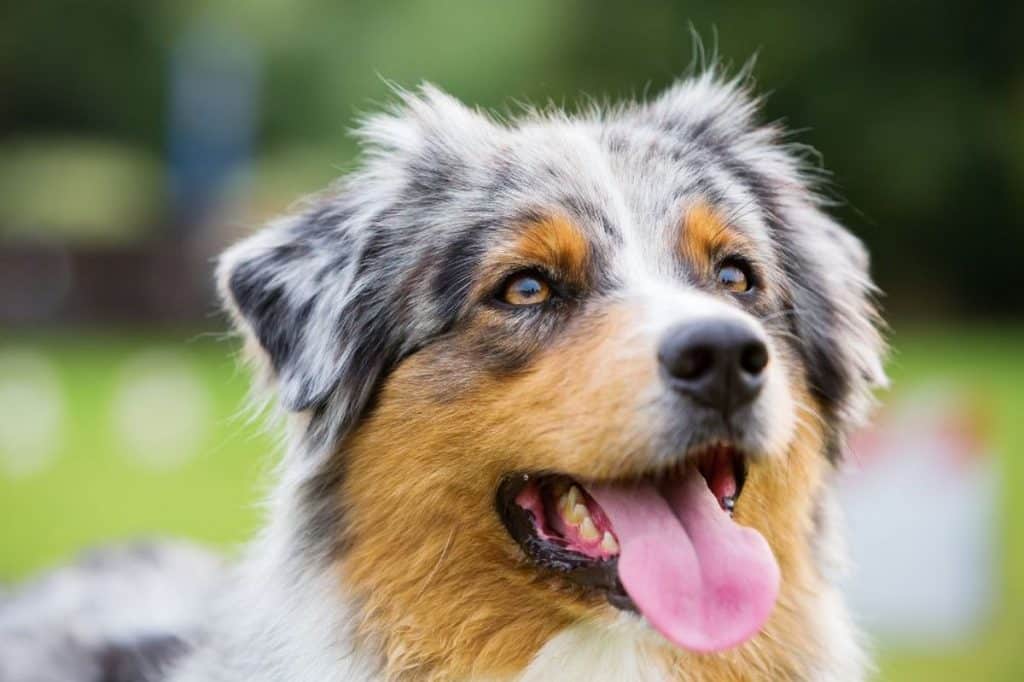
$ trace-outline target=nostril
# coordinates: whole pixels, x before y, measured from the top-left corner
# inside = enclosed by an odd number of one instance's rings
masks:
[[[667,331],[659,343],[657,355],[669,387],[700,405],[718,410],[727,415],[736,409],[753,401],[760,393],[765,382],[764,370],[770,360],[766,343],[757,332],[744,322],[730,319],[706,319],[682,324]]]
[[[681,351],[674,365],[672,374],[681,379],[688,380],[696,379],[707,373],[714,363],[714,353],[711,347],[705,346],[694,346]]]
[[[740,358],[740,368],[751,375],[757,375],[761,373],[768,364],[768,351],[766,345],[760,341],[755,341],[747,344],[742,348]]]

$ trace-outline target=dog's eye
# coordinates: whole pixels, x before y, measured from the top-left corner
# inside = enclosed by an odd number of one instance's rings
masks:
[[[749,266],[744,262],[736,260],[727,260],[719,267],[717,276],[719,285],[725,289],[733,293],[745,293],[751,290],[752,286],[751,276],[749,270]]]
[[[531,273],[514,275],[504,284],[498,297],[502,302],[512,305],[519,306],[534,305],[546,302],[551,296],[551,287],[541,276]]]

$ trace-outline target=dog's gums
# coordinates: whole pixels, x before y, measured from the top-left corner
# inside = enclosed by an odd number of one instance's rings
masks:
[[[529,559],[542,570],[556,571],[587,589],[602,591],[613,606],[639,612],[671,642],[693,651],[717,651],[740,644],[759,631],[775,603],[780,572],[768,545],[760,535],[729,520],[746,478],[746,459],[730,444],[717,443],[701,449],[670,470],[628,480],[581,483],[561,474],[521,474],[506,478],[498,489],[498,510],[511,536],[518,542]]]

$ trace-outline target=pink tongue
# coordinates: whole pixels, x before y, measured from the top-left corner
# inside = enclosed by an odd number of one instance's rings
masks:
[[[701,475],[695,471],[681,481],[659,491],[654,485],[620,486],[587,486],[610,520],[621,547],[617,573],[625,589],[648,622],[674,644],[695,652],[715,652],[741,644],[760,630],[775,604],[779,583],[779,568],[766,540],[753,529],[736,524],[721,508]]]

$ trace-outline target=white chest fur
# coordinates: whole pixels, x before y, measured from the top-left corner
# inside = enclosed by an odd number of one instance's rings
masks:
[[[636,619],[624,614],[620,620],[613,624],[580,623],[564,630],[546,644],[538,653],[527,669],[517,678],[517,682],[538,682],[550,680],[586,680],[593,682],[632,680],[639,682],[661,682],[667,678],[662,660],[652,654],[657,637]]]

